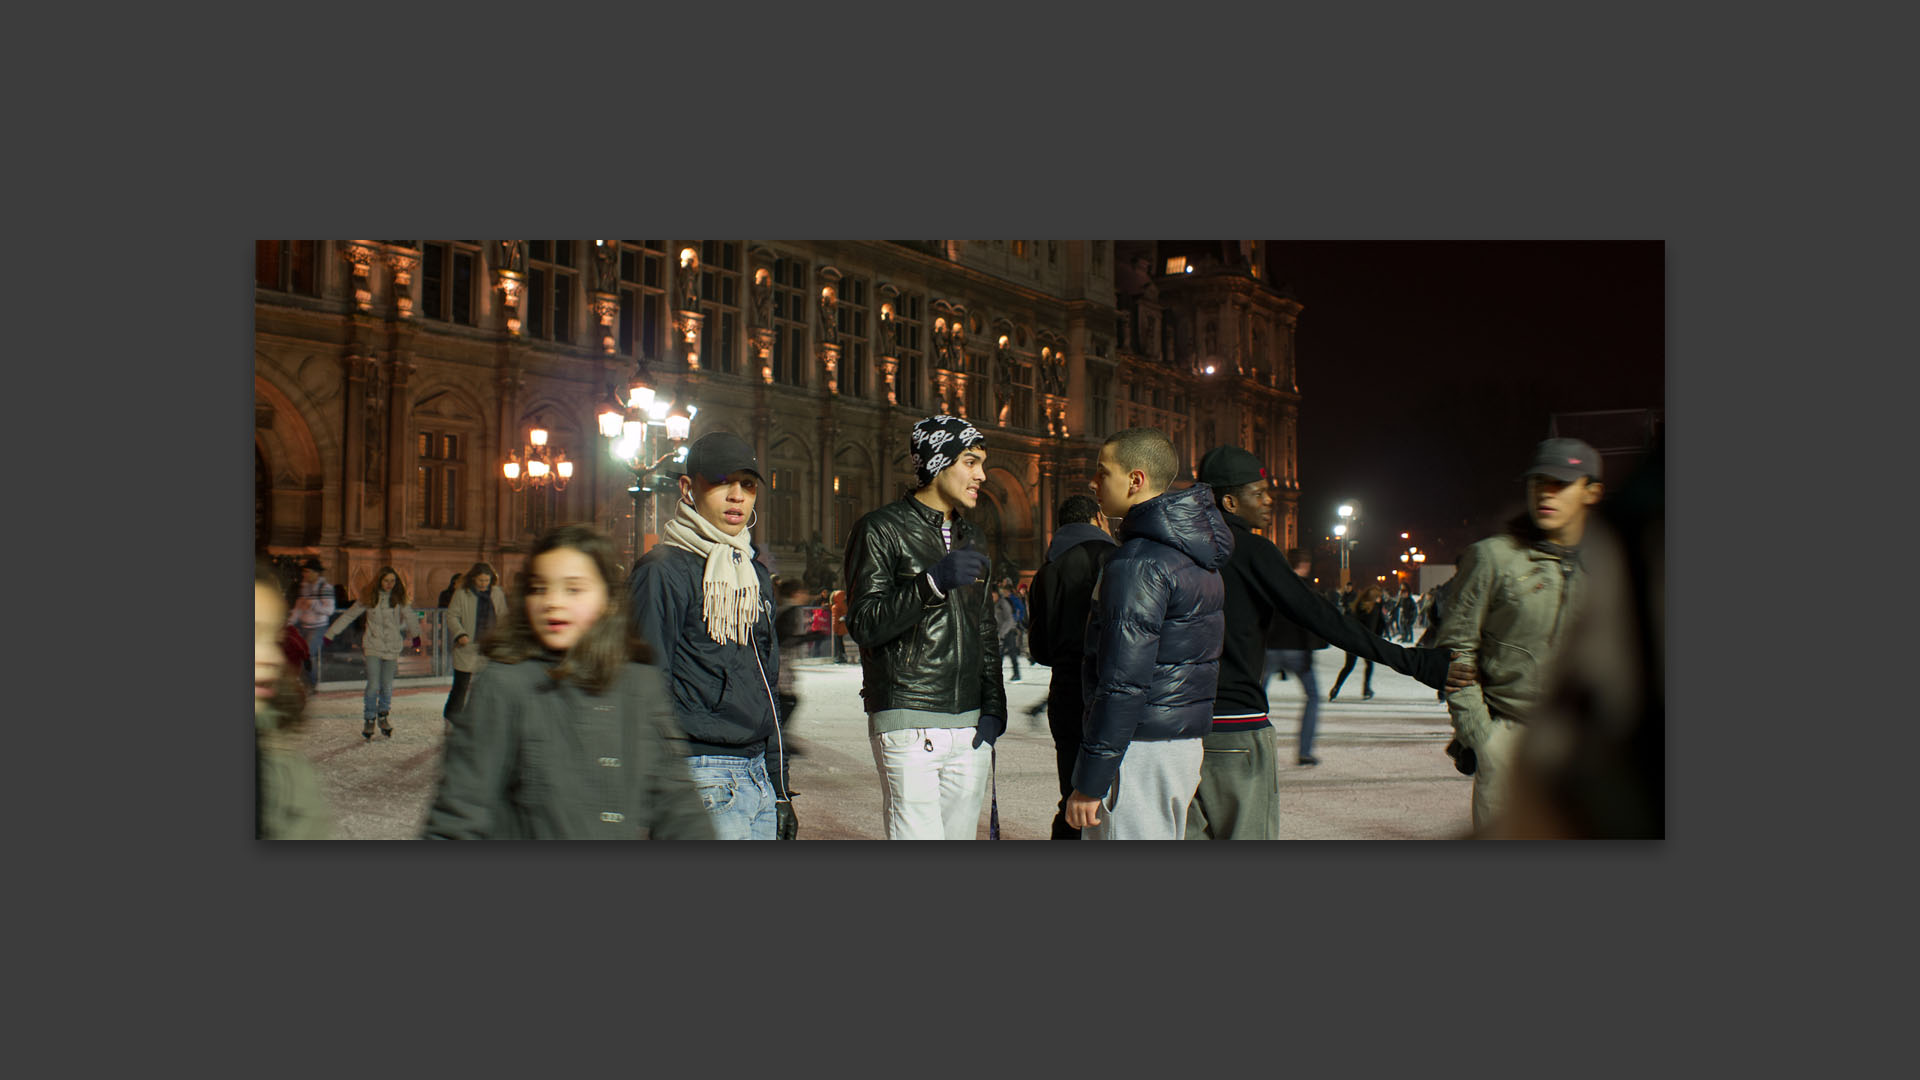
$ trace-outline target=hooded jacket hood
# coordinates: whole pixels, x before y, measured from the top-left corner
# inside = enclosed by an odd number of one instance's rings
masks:
[[[1058,529],[1047,550],[1045,558],[1048,562],[1056,560],[1067,551],[1089,541],[1098,540],[1111,544],[1116,542],[1104,529],[1089,523],[1071,523]]]
[[[1219,570],[1227,564],[1234,546],[1231,531],[1214,502],[1212,489],[1206,484],[1196,483],[1182,490],[1166,492],[1134,507],[1127,513],[1121,532],[1122,541],[1138,536],[1158,542],[1183,553],[1204,569]]]

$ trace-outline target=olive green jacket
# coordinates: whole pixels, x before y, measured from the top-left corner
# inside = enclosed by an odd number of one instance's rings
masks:
[[[1529,544],[1514,534],[1503,534],[1474,543],[1460,560],[1450,586],[1452,594],[1436,647],[1455,650],[1478,668],[1478,684],[1450,693],[1446,699],[1454,728],[1463,744],[1478,748],[1491,725],[1491,717],[1523,722],[1544,694],[1549,663],[1580,602],[1585,578],[1576,561],[1549,544]]]
[[[311,762],[289,743],[287,734],[279,729],[280,715],[270,708],[256,711],[257,839],[321,840],[333,838],[333,825],[317,772]]]
[[[712,839],[713,828],[685,765],[684,738],[673,716],[672,701],[657,668],[629,662],[606,693],[597,696],[548,676],[558,657],[538,657],[515,663],[491,662],[475,677],[468,706],[456,719],[447,742],[440,787],[422,831],[427,839]]]

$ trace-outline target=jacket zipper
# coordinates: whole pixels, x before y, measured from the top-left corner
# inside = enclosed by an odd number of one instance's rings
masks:
[[[1561,558],[1559,562],[1562,576],[1562,586],[1557,603],[1555,620],[1549,635],[1549,646],[1553,645],[1557,642],[1574,568],[1571,562]]]

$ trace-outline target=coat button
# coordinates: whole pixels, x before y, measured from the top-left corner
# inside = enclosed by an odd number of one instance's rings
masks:
[[[620,763],[619,758],[609,757],[600,757],[597,762],[604,767],[619,767]]]
[[[618,823],[624,820],[624,816],[617,812],[604,812],[600,815],[602,822],[614,823]]]

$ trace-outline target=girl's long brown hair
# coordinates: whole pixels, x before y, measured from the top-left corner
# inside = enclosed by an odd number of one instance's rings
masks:
[[[578,523],[554,528],[540,538],[529,553],[526,572],[521,573],[506,612],[496,614],[501,620],[482,645],[487,658],[504,663],[517,663],[546,652],[526,617],[526,603],[531,586],[533,561],[546,552],[562,549],[577,550],[589,559],[607,586],[608,602],[605,610],[549,673],[557,681],[571,681],[593,694],[603,693],[610,686],[628,661],[650,662],[652,653],[629,618],[629,599],[618,575],[616,550],[611,539],[596,528]]]
[[[398,607],[405,606],[407,602],[407,591],[403,577],[391,566],[383,566],[374,575],[368,590],[369,599],[365,605],[371,607],[377,604],[381,580],[388,574],[394,574],[395,585],[389,596],[389,606]]]

